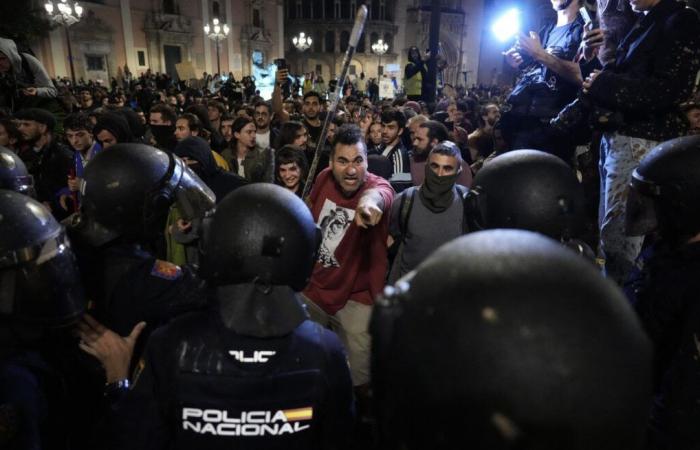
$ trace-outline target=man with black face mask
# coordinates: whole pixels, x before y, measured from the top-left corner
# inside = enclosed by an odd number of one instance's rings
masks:
[[[171,152],[177,143],[177,140],[174,134],[176,127],[176,123],[177,117],[172,108],[164,104],[157,104],[150,109],[149,118],[149,126],[154,139],[154,145],[159,149]]]
[[[390,284],[412,270],[439,246],[463,234],[464,219],[462,198],[467,191],[466,187],[456,184],[462,170],[462,160],[460,150],[455,144],[449,141],[442,141],[431,150],[425,165],[425,179],[419,187],[412,187],[400,193],[392,205],[389,233],[399,247],[389,275]]]

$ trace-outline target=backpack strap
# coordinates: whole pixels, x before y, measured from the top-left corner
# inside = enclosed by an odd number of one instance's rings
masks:
[[[418,189],[417,187],[411,187],[405,191],[406,193],[402,197],[399,214],[399,228],[401,236],[401,243],[404,243],[408,232],[408,223],[412,209],[416,193]]]
[[[461,203],[463,208],[462,215],[462,222],[461,224],[462,234],[466,234],[470,231],[466,220],[465,207],[464,209],[466,196],[469,192],[469,188],[458,184],[454,184],[461,199]]]

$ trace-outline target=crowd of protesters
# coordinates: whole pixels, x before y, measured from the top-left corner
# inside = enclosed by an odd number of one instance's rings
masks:
[[[202,80],[176,80],[165,74],[147,72],[133,76],[127,67],[108,83],[51,79],[35,57],[19,51],[12,40],[0,39],[0,144],[22,160],[32,178],[36,197],[56,220],[69,223],[92,205],[82,204],[87,185],[85,175],[95,158],[112,147],[142,144],[176,156],[194,172],[215,196],[217,205],[241,187],[260,183],[275,184],[305,202],[322,235],[309,283],[297,290],[310,318],[337,333],[347,358],[361,430],[363,418],[372,417],[370,325],[374,302],[385,288],[411,273],[438,248],[463,234],[478,231],[498,207],[482,206],[499,196],[488,188],[493,173],[508,164],[507,154],[523,148],[515,142],[538,142],[540,129],[556,134],[556,149],[527,145],[550,155],[527,157],[568,176],[584,191],[585,230],[578,235],[541,232],[562,241],[580,237],[580,246],[601,247],[597,264],[618,284],[623,285],[642,246],[626,242],[620,229],[609,235],[610,223],[622,223],[609,202],[616,192],[608,183],[629,180],[636,165],[658,142],[700,133],[700,103],[688,74],[699,69],[698,49],[687,50],[692,61],[686,64],[678,54],[665,61],[679,78],[650,75],[648,84],[636,84],[627,75],[628,66],[578,71],[578,63],[559,66],[552,59],[572,59],[582,40],[595,50],[598,35],[578,23],[576,3],[562,1],[555,8],[568,34],[553,38],[566,40],[566,56],[544,52],[550,34],[521,36],[520,46],[504,53],[513,67],[523,67],[523,51],[531,74],[533,62],[559,75],[553,83],[573,83],[561,108],[576,100],[592,110],[624,111],[627,121],[611,135],[604,129],[590,130],[588,120],[571,125],[567,117],[533,115],[531,106],[537,103],[522,76],[514,86],[442,86],[434,103],[423,102],[418,81],[394,98],[380,99],[377,81],[362,74],[347,80],[340,93],[336,82],[311,73],[296,79],[279,70],[271,100],[256,93],[254,78],[203,74]],[[156,260],[153,272],[158,278],[181,277],[185,267],[193,287],[203,254],[195,233],[202,225],[180,208],[172,206],[148,249]],[[96,358],[104,367],[109,388],[131,374],[129,364],[144,347],[135,344],[145,324],[112,331],[87,315],[78,326],[81,349]],[[621,103],[634,101],[639,92],[657,87],[673,99],[663,102],[651,94],[640,101],[642,106],[666,115],[657,124],[651,115],[628,111]],[[634,161],[624,161],[628,176],[621,178],[605,160],[623,137],[634,150]],[[669,0],[637,0],[651,4],[640,8],[671,8]],[[411,52],[412,75],[420,74],[421,54]],[[340,96],[334,117],[326,121],[333,96]],[[574,126],[587,128],[586,140],[574,139]],[[570,213],[568,200],[561,197],[558,204],[562,215]],[[508,228],[519,220],[515,212],[504,221]],[[104,340],[123,345],[109,352]],[[110,415],[103,411],[91,419],[98,421]],[[561,75],[574,67],[577,76]],[[686,42],[683,35],[667,42]],[[599,155],[600,141],[606,154]]]

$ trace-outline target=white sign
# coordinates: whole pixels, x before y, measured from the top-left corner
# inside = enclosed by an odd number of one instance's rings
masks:
[[[390,79],[382,79],[379,84],[379,97],[383,99],[388,98],[393,99],[395,95],[395,91],[393,83]]]

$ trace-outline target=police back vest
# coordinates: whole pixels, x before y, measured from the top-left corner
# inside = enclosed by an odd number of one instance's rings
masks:
[[[319,325],[307,320],[285,337],[260,339],[239,335],[225,328],[212,312],[188,315],[169,327],[173,332],[167,345],[177,357],[174,369],[171,402],[168,407],[172,428],[176,433],[172,449],[309,449],[334,447],[347,438],[341,430],[352,424],[352,411],[347,406],[333,401],[345,394],[332,391],[341,369],[347,371],[344,360],[338,365],[332,354],[341,351],[329,338],[330,333]]]

